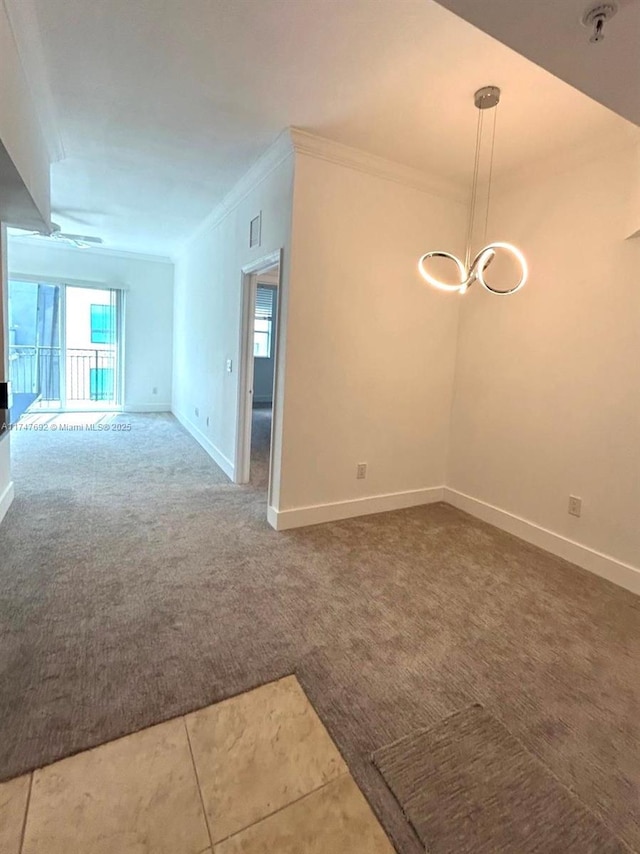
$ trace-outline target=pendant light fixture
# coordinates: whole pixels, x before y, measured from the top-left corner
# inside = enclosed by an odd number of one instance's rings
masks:
[[[429,251],[419,259],[418,266],[420,274],[429,284],[446,291],[465,293],[476,280],[491,293],[502,295],[512,294],[521,289],[528,279],[528,269],[526,259],[518,248],[507,242],[494,242],[485,246],[472,259],[471,254],[478,195],[479,167],[483,136],[485,111],[493,109],[489,171],[484,228],[484,239],[486,239],[492,175],[497,108],[500,98],[500,88],[493,86],[485,86],[477,91],[474,96],[474,103],[478,110],[475,158],[466,252],[464,265],[456,255],[442,251]],[[520,267],[520,278],[516,285],[506,290],[494,288],[487,280],[484,273],[500,249],[511,255]],[[443,282],[427,270],[427,263],[432,258],[442,258],[450,260],[456,265],[459,281],[455,283]]]

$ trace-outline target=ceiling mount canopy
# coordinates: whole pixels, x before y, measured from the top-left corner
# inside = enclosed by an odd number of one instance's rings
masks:
[[[498,241],[487,244],[472,258],[472,242],[477,208],[480,158],[482,149],[485,111],[493,109],[489,169],[484,227],[484,240],[486,240],[490,198],[497,111],[501,93],[497,86],[484,86],[474,93],[474,103],[478,111],[478,117],[473,179],[465,259],[464,263],[453,254],[439,250],[427,252],[419,259],[418,268],[421,275],[429,284],[442,290],[461,293],[465,293],[476,280],[490,292],[499,295],[506,295],[515,293],[527,282],[528,268],[525,257],[517,247],[504,241]],[[496,288],[487,281],[485,272],[499,251],[503,251],[510,255],[519,268],[519,279],[514,285],[506,289]],[[440,258],[452,261],[456,265],[458,282],[444,282],[430,272],[427,265],[431,258]]]
[[[615,16],[618,10],[618,4],[615,2],[608,2],[604,3],[599,3],[587,9],[581,19],[582,25],[593,30],[589,41],[594,44],[603,41],[605,37],[604,30],[605,24]]]
[[[487,109],[495,107],[499,104],[501,91],[497,86],[485,86],[476,91],[474,95],[474,105],[480,110]]]

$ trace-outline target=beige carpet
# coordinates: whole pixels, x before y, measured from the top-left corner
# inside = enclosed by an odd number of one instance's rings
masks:
[[[16,499],[0,531],[0,777],[6,777],[295,672],[401,853],[417,854],[423,849],[370,759],[372,752],[415,730],[428,728],[465,705],[480,701],[630,846],[640,851],[640,599],[443,504],[280,533],[267,526],[264,483],[236,488],[170,416],[122,416],[133,428],[126,433],[22,433],[15,440]]]
[[[416,732],[374,753],[374,761],[430,854],[583,854],[588,851],[603,854],[624,854],[628,851],[585,806],[564,787],[501,723],[477,703],[455,713],[431,729]]]

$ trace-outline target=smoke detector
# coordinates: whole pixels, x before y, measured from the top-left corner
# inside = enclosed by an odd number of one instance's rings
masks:
[[[618,10],[618,4],[612,0],[611,2],[599,3],[587,9],[582,17],[581,22],[585,27],[592,30],[592,34],[590,38],[590,43],[597,43],[604,40],[604,25],[613,18]]]

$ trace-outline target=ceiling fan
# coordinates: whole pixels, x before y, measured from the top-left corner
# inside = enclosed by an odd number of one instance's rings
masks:
[[[37,231],[31,232],[30,236],[40,237],[54,240],[70,244],[82,249],[103,244],[102,238],[86,235],[75,234],[64,232],[63,233],[59,224],[51,222],[51,231]]]

